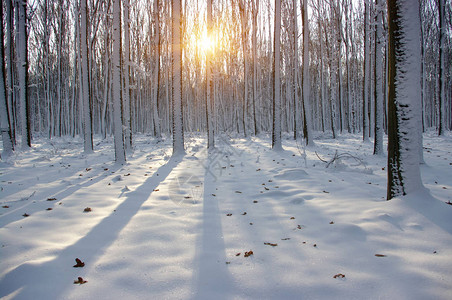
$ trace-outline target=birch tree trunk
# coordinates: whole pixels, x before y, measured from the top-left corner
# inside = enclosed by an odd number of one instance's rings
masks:
[[[243,58],[244,62],[244,68],[243,70],[244,74],[243,85],[244,83],[243,96],[243,109],[242,113],[243,117],[243,126],[245,138],[247,135],[247,130],[248,106],[248,60],[247,37],[247,30],[246,26],[247,22],[246,1],[240,0],[239,5],[241,19],[242,33]]]
[[[182,34],[181,29],[182,25],[181,18],[181,0],[172,0],[172,94],[173,128],[173,155],[182,155],[185,153],[184,146],[183,114],[182,101]]]
[[[387,200],[411,193],[422,186],[419,163],[419,142],[420,134],[419,130],[420,114],[420,36],[419,31],[420,27],[418,14],[419,10],[418,1],[402,0],[387,0],[388,16],[389,48],[388,54],[389,64],[389,78],[388,103],[389,107],[388,122],[388,175]]]
[[[88,23],[87,0],[82,0],[81,3],[81,53],[82,79],[82,93],[83,97],[82,110],[83,115],[82,120],[84,140],[84,153],[89,154],[93,152],[93,144],[92,127],[91,110],[90,101],[91,97],[89,81],[88,42],[89,44],[88,35]]]
[[[256,136],[259,132],[256,112],[257,92],[257,54],[258,56],[257,49],[257,33],[258,29],[257,24],[257,17],[259,9],[259,0],[252,0],[253,10],[253,28],[252,37],[253,57],[253,61],[252,84],[252,94],[253,100],[252,98],[253,112],[254,134]]]
[[[282,150],[281,133],[281,91],[280,60],[280,46],[281,24],[281,0],[275,0],[275,7],[274,30],[274,37],[273,70],[273,116],[272,139],[272,149],[279,151]]]
[[[28,49],[27,21],[27,0],[17,0],[16,5],[16,9],[18,10],[19,18],[17,23],[18,45],[18,64],[17,66],[19,78],[20,100],[21,129],[22,137],[21,139],[22,143],[22,149],[27,151],[31,146],[31,126],[30,105],[28,97]]]
[[[299,116],[300,112],[299,113],[298,84],[298,67],[299,63],[298,56],[298,24],[297,19],[298,21],[297,8],[297,0],[293,0],[293,20],[294,24],[293,29],[293,46],[294,50],[293,67],[293,102],[294,116],[293,114],[294,122],[294,140],[298,139],[301,133],[300,126]]]
[[[9,119],[8,110],[6,87],[5,82],[5,78],[4,49],[4,31],[3,26],[0,26],[0,128],[2,137],[3,145],[3,151],[0,156],[3,160],[13,155],[13,145],[11,135],[10,123]],[[3,1],[1,1],[0,6],[0,16],[3,16]]]

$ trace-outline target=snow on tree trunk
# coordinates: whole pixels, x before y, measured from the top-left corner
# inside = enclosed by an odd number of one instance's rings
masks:
[[[206,115],[207,129],[208,143],[207,148],[210,149],[214,148],[214,137],[213,114],[213,110],[214,96],[212,74],[212,63],[213,49],[207,49],[206,54]],[[212,38],[212,0],[207,0],[207,32],[208,38]]]
[[[243,96],[243,112],[242,110],[243,118],[243,123],[244,135],[247,136],[247,130],[248,106],[248,64],[247,33],[247,18],[246,5],[246,1],[240,0],[239,5],[241,20],[242,35],[243,57],[243,66],[244,78],[243,85],[244,83]]]
[[[27,30],[26,26],[27,20],[27,0],[18,0],[16,3],[16,9],[18,10],[19,18],[17,23],[18,45],[18,66],[17,66],[19,78],[20,102],[20,107],[22,142],[22,149],[26,150],[31,147],[31,128],[30,105],[28,98],[28,53]]]
[[[121,0],[114,0],[113,5],[113,51],[112,60],[113,68],[112,72],[113,90],[113,102],[114,124],[113,131],[114,129],[114,138],[115,160],[118,163],[123,164],[126,160],[125,155],[122,117],[121,98],[122,95],[121,90],[121,69],[122,71],[121,56],[122,37],[121,32]]]
[[[273,58],[274,56],[273,65],[273,118],[272,141],[272,148],[277,151],[282,150],[281,133],[281,91],[280,60],[280,46],[281,24],[281,0],[275,0],[275,8],[274,31],[274,49]]]
[[[297,6],[297,0],[293,0],[293,51],[294,55],[293,64],[293,99],[294,117],[293,115],[294,121],[294,139],[297,139],[301,136],[300,123],[301,125],[299,113],[300,107],[299,109],[298,86],[298,67],[299,63],[298,56],[298,24],[297,19],[298,21]]]
[[[383,48],[382,45],[383,41],[382,18],[382,5],[379,0],[376,0],[376,24],[375,53],[374,78],[375,82],[374,87],[375,107],[374,111],[375,115],[375,125],[374,148],[374,155],[383,155],[383,83],[382,79],[383,69],[383,57],[382,52]]]
[[[2,136],[3,146],[3,151],[0,158],[5,159],[9,157],[13,154],[13,144],[12,142],[10,125],[8,111],[7,97],[5,81],[5,77],[4,50],[4,34],[3,26],[0,27],[0,128]],[[0,16],[3,16],[3,0],[0,4]]]
[[[124,78],[123,101],[123,108],[124,130],[124,144],[127,151],[131,151],[132,147],[131,109],[130,92],[130,30],[129,9],[130,5],[129,0],[122,0],[124,1],[123,5],[124,9],[123,13],[124,17]]]
[[[82,0],[81,3],[81,44],[82,86],[83,99],[82,108],[82,113],[83,115],[82,120],[84,140],[84,152],[88,154],[93,152],[92,122],[91,118],[90,95],[89,78],[88,45],[88,23],[87,0]]]
[[[438,94],[439,106],[439,116],[438,133],[440,136],[445,134],[445,125],[446,124],[445,117],[446,110],[445,109],[445,96],[446,92],[445,87],[446,78],[445,69],[445,56],[446,49],[445,40],[446,31],[445,16],[445,5],[444,0],[437,0],[437,4],[439,12],[439,56],[438,60],[439,68],[439,77],[438,82],[439,86],[438,88],[439,96]]]
[[[257,17],[259,9],[259,0],[252,1],[253,9],[253,29],[252,36],[253,58],[252,91],[253,100],[252,98],[253,112],[254,135],[257,135],[259,130],[258,128],[256,110],[257,94],[257,54],[257,34],[258,30],[257,23]]]
[[[363,141],[368,141],[369,133],[369,122],[368,113],[369,109],[368,102],[369,95],[368,94],[369,90],[370,72],[370,63],[369,59],[370,53],[369,25],[369,5],[368,0],[364,0],[365,11],[364,16],[364,61],[363,68],[364,66],[363,74],[364,72],[363,85]]]
[[[173,155],[181,155],[185,153],[184,146],[183,114],[182,105],[182,54],[181,9],[181,0],[173,0],[172,3],[172,94],[173,128]]]
[[[306,141],[306,145],[313,145],[312,129],[312,125],[310,103],[310,79],[309,68],[310,64],[309,51],[309,26],[308,11],[307,0],[304,0],[304,3],[301,3],[303,24],[303,83],[303,102],[304,120],[304,124],[303,133]]]
[[[160,83],[160,53],[161,49],[160,40],[160,21],[159,14],[160,16],[159,4],[159,0],[155,0],[154,5],[155,31],[154,44],[156,48],[155,51],[154,61],[155,65],[154,74],[153,104],[153,114],[154,130],[154,134],[157,138],[161,138],[161,134],[160,121],[158,107]]]
[[[389,61],[388,80],[389,87],[388,94],[388,175],[387,200],[410,193],[422,186],[419,163],[419,140],[421,132],[419,132],[420,112],[420,65],[419,2],[409,0],[388,0],[388,21],[389,43],[388,57]]]

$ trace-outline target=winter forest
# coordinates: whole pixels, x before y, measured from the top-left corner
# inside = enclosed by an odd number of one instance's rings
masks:
[[[1,0],[0,64],[0,156],[0,297],[7,299],[93,299],[97,298],[166,299],[375,299],[447,299],[452,291],[452,202],[452,1],[446,0],[135,0]]]

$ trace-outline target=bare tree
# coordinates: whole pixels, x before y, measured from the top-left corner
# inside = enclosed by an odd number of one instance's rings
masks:
[[[173,132],[173,155],[180,155],[185,153],[184,146],[183,112],[182,99],[182,39],[181,0],[172,0],[172,41],[171,45],[172,49],[172,98]]]
[[[388,124],[388,178],[387,199],[389,200],[395,197],[405,195],[412,192],[422,186],[420,175],[418,141],[420,137],[419,127],[420,117],[420,36],[419,32],[420,28],[418,13],[419,9],[417,1],[401,0],[388,0],[388,19],[389,49],[388,53],[389,65],[389,79],[388,103],[389,107]]]
[[[272,140],[272,148],[275,150],[282,150],[281,133],[281,87],[280,56],[280,46],[281,24],[281,0],[275,0],[275,7],[274,30],[274,42],[273,65],[273,117]]]

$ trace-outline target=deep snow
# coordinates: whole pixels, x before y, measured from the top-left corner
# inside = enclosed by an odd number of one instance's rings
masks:
[[[83,142],[77,139],[36,139],[32,151],[17,153],[9,163],[0,162],[0,297],[21,299],[450,299],[452,290],[452,206],[445,203],[452,200],[452,139],[450,134],[440,138],[431,133],[424,136],[424,155],[426,164],[421,167],[424,187],[415,194],[386,202],[386,157],[372,155],[373,144],[362,142],[360,135],[343,135],[335,140],[325,136],[316,137],[315,147],[305,149],[285,135],[282,152],[271,151],[269,135],[248,139],[224,135],[216,139],[217,150],[207,154],[205,137],[186,134],[186,156],[171,157],[171,138],[158,143],[151,137],[135,135],[135,150],[124,167],[115,165],[112,141],[95,140],[95,154],[81,154]],[[317,157],[329,161],[336,152],[340,155],[347,153],[343,159],[328,166]],[[74,268],[76,257],[85,263],[84,268]],[[72,283],[80,276],[88,282],[81,285]],[[243,257],[250,250],[254,255]]]

